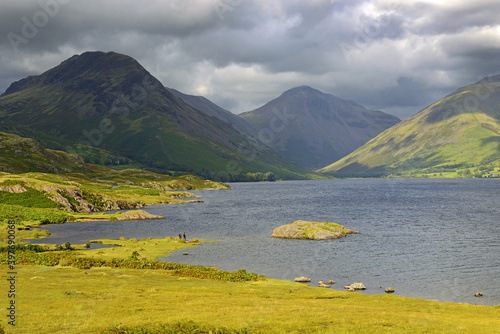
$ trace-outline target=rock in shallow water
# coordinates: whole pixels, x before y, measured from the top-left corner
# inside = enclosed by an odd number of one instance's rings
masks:
[[[271,237],[293,239],[307,239],[316,240],[335,239],[344,237],[348,234],[352,234],[359,233],[348,228],[338,224],[329,222],[313,222],[298,220],[291,224],[281,226],[273,230]]]

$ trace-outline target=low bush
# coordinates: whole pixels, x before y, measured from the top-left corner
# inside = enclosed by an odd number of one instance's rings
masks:
[[[222,281],[235,282],[254,281],[265,278],[254,273],[250,273],[245,270],[239,270],[234,272],[222,271],[212,267],[208,267],[146,260],[137,258],[138,253],[126,259],[120,259],[116,258],[109,260],[104,260],[91,258],[79,257],[80,254],[69,250],[72,246],[60,246],[61,252],[49,252],[37,248],[33,250],[29,248],[20,248],[16,253],[16,263],[20,265],[36,265],[55,266],[61,264],[74,267],[81,269],[89,269],[93,267],[106,267],[126,269],[138,269],[165,270],[165,275],[172,276],[198,278]],[[0,260],[0,264],[7,264],[8,259],[7,254],[1,254]],[[7,253],[8,249],[5,248],[1,253]]]
[[[15,246],[15,252],[26,251],[35,252],[33,253],[44,252],[49,251],[48,247],[33,244],[19,245],[19,244]],[[0,253],[7,253],[10,248],[10,246],[3,246],[5,247],[0,247]]]

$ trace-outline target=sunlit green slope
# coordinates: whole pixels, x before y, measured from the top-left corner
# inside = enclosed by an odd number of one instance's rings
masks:
[[[483,176],[493,175],[500,164],[500,76],[486,77],[479,82],[460,89],[423,110],[417,114],[385,131],[351,154],[319,171],[343,177],[379,177],[395,175],[414,175],[438,172],[456,172],[460,175],[480,170]]]

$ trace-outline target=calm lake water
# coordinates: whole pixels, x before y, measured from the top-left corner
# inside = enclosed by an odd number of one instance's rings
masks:
[[[312,285],[317,286],[318,281],[334,280],[333,289],[342,290],[344,285],[356,282],[364,282],[367,294],[385,294],[378,286],[394,288],[397,295],[446,301],[492,305],[500,305],[500,180],[484,179],[381,179],[377,180],[333,180],[230,184],[235,189],[224,191],[193,191],[203,197],[204,203],[180,205],[161,205],[146,207],[147,212],[163,215],[167,219],[119,222],[89,222],[47,226],[53,235],[45,241],[53,243],[83,243],[100,238],[138,238],[175,236],[184,231],[188,238],[221,241],[182,251],[162,259],[167,261],[212,266],[225,270],[245,269],[274,278],[292,280],[298,276],[306,276],[312,279]],[[337,222],[361,233],[341,239],[320,241],[275,239],[270,237],[274,228],[298,220]],[[479,298],[473,297],[474,293],[481,291],[485,296]]]

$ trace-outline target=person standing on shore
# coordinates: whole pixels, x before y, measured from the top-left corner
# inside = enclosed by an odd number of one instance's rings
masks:
[[[186,242],[186,235],[184,231],[183,236],[183,237]]]

